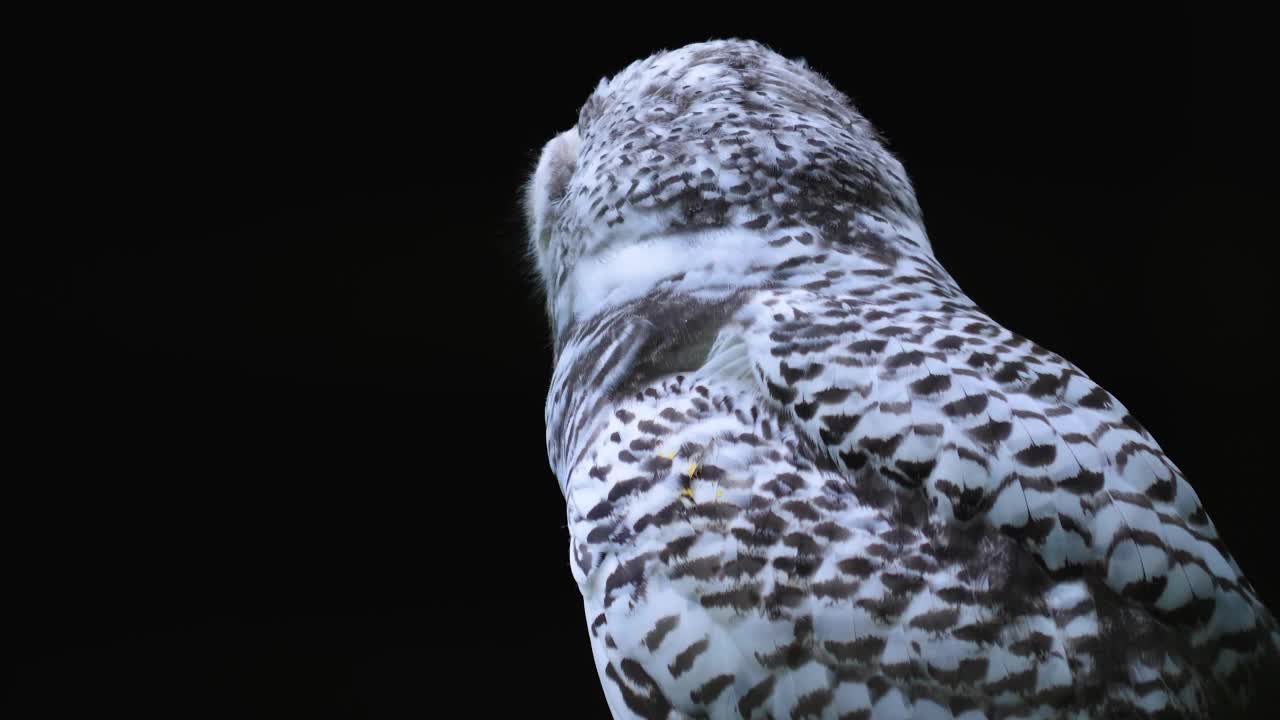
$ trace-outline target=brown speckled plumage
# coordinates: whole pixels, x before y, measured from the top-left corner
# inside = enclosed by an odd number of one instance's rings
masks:
[[[547,292],[558,361],[547,403],[547,450],[567,501],[573,572],[583,592],[588,631],[609,705],[618,718],[1217,717],[1227,712],[1264,713],[1259,695],[1277,674],[1280,633],[1227,551],[1190,485],[1134,416],[1072,363],[995,323],[970,301],[933,256],[907,175],[846,98],[808,68],[747,41],[698,44],[640,61],[600,87],[584,106],[577,127],[549,144],[528,192],[532,251]]]

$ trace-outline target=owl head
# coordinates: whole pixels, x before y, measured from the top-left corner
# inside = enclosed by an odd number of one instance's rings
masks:
[[[929,252],[914,192],[900,163],[886,150],[880,136],[843,95],[801,61],[788,60],[756,42],[729,40],[695,44],[639,60],[611,79],[603,80],[581,109],[577,125],[547,142],[524,194],[531,257],[546,294],[548,313],[557,335],[582,318],[650,292],[665,283],[682,292],[708,292],[742,285],[761,267],[801,254],[820,251],[888,263],[900,252]],[[884,224],[905,228],[901,241],[881,231]]]

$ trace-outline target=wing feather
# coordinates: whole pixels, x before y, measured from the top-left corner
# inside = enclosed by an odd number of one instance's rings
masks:
[[[1190,629],[1193,647],[1208,654],[1230,644],[1241,656],[1275,652],[1274,622],[1240,573],[1187,480],[1124,406],[1070,362],[1003,328],[970,305],[909,300],[887,302],[871,293],[837,293],[786,288],[763,291],[739,313],[740,324],[760,392],[787,412],[850,479],[869,467],[894,483],[896,497],[924,495],[932,523],[946,525],[981,524],[1018,540],[1054,578],[1100,578],[1110,589],[1163,621]],[[1214,670],[1225,683],[1240,663],[1225,659]]]

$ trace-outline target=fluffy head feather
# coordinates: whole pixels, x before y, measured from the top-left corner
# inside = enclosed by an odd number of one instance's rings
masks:
[[[878,134],[843,95],[801,61],[788,60],[754,42],[731,40],[692,45],[639,61],[599,86],[581,109],[577,125],[548,143],[527,189],[526,206],[531,251],[548,298],[548,309],[558,337],[572,324],[615,304],[636,298],[680,273],[684,292],[740,282],[751,257],[770,254],[770,242],[788,235],[799,240],[788,251],[827,249],[852,256],[930,252],[914,192],[900,163],[887,151]],[[900,241],[885,241],[883,232],[868,232],[868,223],[881,228],[885,222],[901,228]]]

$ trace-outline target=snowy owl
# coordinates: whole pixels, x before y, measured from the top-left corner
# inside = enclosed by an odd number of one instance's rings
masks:
[[[934,256],[908,175],[848,99],[807,66],[747,41],[716,41],[653,55],[598,85],[571,128],[546,144],[525,193],[530,252],[544,291],[556,358],[545,414],[548,456],[566,502],[572,571],[584,599],[586,628],[604,693],[615,718],[907,718],[1206,717],[1251,710],[1280,675],[1280,634],[1181,472],[1124,406],[1067,360],[998,325],[968,298]]]

